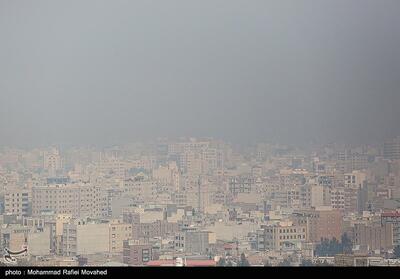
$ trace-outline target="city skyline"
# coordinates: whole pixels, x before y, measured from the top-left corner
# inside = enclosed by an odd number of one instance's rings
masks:
[[[6,252],[0,260],[0,264],[23,266],[102,266],[137,267],[184,266],[400,266],[400,136],[384,142],[378,146],[363,145],[350,147],[336,145],[314,146],[309,149],[266,143],[238,147],[220,140],[191,137],[148,142],[108,148],[68,148],[61,150],[53,146],[28,150],[12,149],[0,149],[0,246]]]

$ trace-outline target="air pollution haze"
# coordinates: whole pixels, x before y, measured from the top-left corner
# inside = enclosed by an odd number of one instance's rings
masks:
[[[158,267],[220,267],[311,267],[380,266],[378,278],[394,279],[400,260],[400,0],[34,0],[0,0],[0,271],[5,275],[127,276],[130,271],[137,277],[141,267],[161,278]],[[178,271],[194,274],[198,269],[183,268]],[[252,269],[264,272],[271,278],[270,268]],[[229,269],[216,269],[225,273],[218,278],[227,278]],[[390,269],[394,275],[381,275]]]
[[[317,141],[370,142],[396,136],[400,131],[400,31],[400,2],[396,0],[334,1],[266,1],[212,0],[192,1],[93,1],[12,1],[0,0],[0,146],[41,146],[54,143],[103,145],[164,136],[209,136],[239,142],[267,140],[291,143]]]

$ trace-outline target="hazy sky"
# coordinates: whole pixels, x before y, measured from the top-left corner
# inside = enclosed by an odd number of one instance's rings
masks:
[[[163,136],[211,136],[236,141],[270,140],[295,143],[313,140],[361,142],[377,140],[400,134],[400,0],[275,0],[210,0],[106,1],[92,0],[36,1],[0,0],[0,145],[18,145],[31,146],[55,143],[82,144],[109,144]]]

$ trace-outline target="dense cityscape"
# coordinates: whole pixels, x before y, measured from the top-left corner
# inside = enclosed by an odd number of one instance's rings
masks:
[[[147,0],[0,0],[0,274],[5,278],[26,276],[111,277],[176,278],[181,275],[223,278],[230,276],[248,278],[283,278],[286,272],[309,279],[310,273],[321,272],[339,278],[344,276],[344,270],[355,272],[355,278],[370,277],[375,269],[383,279],[393,278],[400,267],[400,0],[395,0],[217,0],[190,1],[186,0],[151,1]]]
[[[31,149],[2,148],[0,152],[0,177],[1,247],[3,265],[56,266],[400,266],[400,136],[376,145],[345,146],[337,144],[315,145],[307,148],[267,143],[237,145],[209,138],[158,139],[147,143],[135,143],[105,148],[83,147],[51,147]],[[6,257],[7,251],[15,252],[26,249],[22,256]]]

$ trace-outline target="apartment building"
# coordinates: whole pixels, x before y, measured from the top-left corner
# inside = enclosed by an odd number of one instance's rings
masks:
[[[123,242],[128,239],[132,238],[132,224],[125,223],[121,220],[111,220],[109,226],[109,231],[110,229],[109,236],[110,236],[109,241],[109,252],[112,253],[119,253],[123,252]]]
[[[342,187],[333,187],[330,191],[329,196],[330,194],[330,202],[333,209],[336,209],[344,211],[345,209],[345,189]]]
[[[294,212],[292,216],[293,221],[297,224],[306,226],[307,236],[307,241],[312,242],[319,242],[323,238],[333,239],[332,238],[340,239],[342,234],[343,230],[342,212],[338,210],[328,206],[321,206],[323,207],[318,207],[308,210],[303,210]]]
[[[383,225],[388,224],[388,223],[393,225],[393,245],[396,246],[400,245],[400,212],[398,211],[393,211],[391,212],[385,212],[381,214],[381,224]]]
[[[298,249],[302,246],[300,245],[305,242],[307,238],[307,227],[304,225],[297,225],[290,221],[286,221],[284,222],[280,222],[276,224],[267,225],[263,225],[262,228],[263,229],[261,237],[258,241],[263,246],[264,250],[275,250]]]
[[[353,231],[353,237],[354,245],[358,245],[360,250],[368,252],[369,251],[387,251],[393,248],[393,224],[389,223],[381,224],[364,224],[355,224]]]
[[[210,242],[212,242],[210,237],[211,233],[208,231],[198,231],[189,229],[178,233],[175,236],[174,242],[174,246],[176,251],[183,252],[186,254],[207,255],[210,251]]]
[[[74,217],[102,217],[105,211],[102,209],[101,192],[100,187],[87,183],[74,183],[70,184],[62,184],[39,186],[34,186],[32,189],[32,216],[38,216],[45,212],[51,212],[55,214],[70,214]]]
[[[51,251],[50,248],[50,228],[46,227],[42,228],[38,228],[29,226],[23,226],[20,224],[10,224],[2,227],[0,234],[1,249],[7,248],[13,251],[20,251],[26,247],[28,247],[28,254],[35,256],[42,256],[49,255]]]
[[[169,235],[174,235],[179,230],[179,226],[178,223],[170,222],[169,222],[165,220],[159,220],[149,223],[141,223],[136,225],[132,227],[132,238],[136,239],[145,238],[147,239],[157,237],[161,237],[163,238]]]
[[[384,157],[387,159],[396,160],[400,159],[400,137],[397,137],[386,141],[384,144],[383,149]]]
[[[103,223],[92,221],[85,219],[75,219],[63,225],[62,246],[62,253],[64,256],[68,256],[87,255],[99,253],[109,253],[110,229],[110,225],[107,223]]]
[[[4,213],[7,214],[16,215],[20,217],[25,216],[29,216],[31,212],[31,192],[29,189],[25,189],[16,187],[7,188],[4,194]]]
[[[43,157],[43,168],[47,171],[50,176],[56,176],[57,172],[62,169],[62,158],[61,158],[59,150],[55,148],[50,149],[52,150],[46,151],[44,152]]]
[[[299,187],[301,208],[305,209],[309,209],[312,207],[316,207],[320,206],[329,205],[328,203],[329,193],[329,188],[321,185],[313,184],[306,184]]]
[[[149,180],[141,177],[137,177],[133,179],[128,179],[124,180],[123,191],[125,195],[134,197],[137,202],[154,202],[157,198],[159,186],[158,182],[155,180]]]
[[[153,249],[151,244],[142,241],[136,240],[125,240],[123,243],[123,262],[131,266],[141,266],[145,265],[152,260],[157,259],[156,254]]]
[[[368,163],[368,158],[367,154],[363,154],[362,152],[356,152],[352,150],[344,150],[346,151],[338,152],[338,169],[343,173],[351,172],[355,170],[362,170],[366,168]]]
[[[252,189],[252,187],[254,183],[254,178],[250,176],[236,176],[238,177],[234,177],[230,178],[229,183],[229,191],[234,195],[238,194],[239,193],[250,193]]]
[[[352,171],[354,172],[344,174],[344,184],[345,188],[358,189],[362,188],[363,187],[367,177],[365,172],[359,171]]]

